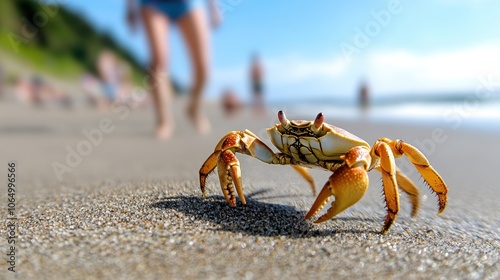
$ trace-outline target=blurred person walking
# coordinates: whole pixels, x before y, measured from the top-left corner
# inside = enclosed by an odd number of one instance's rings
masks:
[[[117,58],[115,54],[111,51],[107,49],[100,52],[97,62],[97,68],[100,80],[101,80],[103,93],[109,106],[117,97],[118,87],[118,73]]]
[[[253,54],[250,69],[250,79],[251,87],[253,98],[253,105],[254,109],[257,114],[262,115],[265,113],[264,99],[263,94],[264,89],[263,88],[263,80],[264,72],[262,63],[258,54]]]
[[[370,95],[369,97],[370,92],[369,91],[369,87],[367,81],[362,81],[361,85],[359,89],[359,95],[358,99],[359,101],[359,106],[362,111],[367,111],[369,108],[369,103]]]
[[[227,88],[227,89],[223,91],[221,102],[224,112],[227,117],[232,117],[239,113],[243,107],[243,104],[233,89],[229,88]]]
[[[171,103],[171,87],[166,70],[169,57],[168,32],[170,24],[177,24],[184,38],[193,66],[193,85],[191,91],[191,97],[188,104],[187,111],[188,116],[200,133],[207,133],[210,129],[210,125],[206,117],[202,115],[201,110],[202,93],[207,80],[209,69],[209,29],[207,25],[206,16],[201,4],[201,0],[139,0],[139,7],[137,7],[137,0],[128,0],[128,21],[131,28],[135,28],[137,22],[139,9],[145,27],[150,48],[151,60],[150,71],[157,121],[156,136],[161,139],[167,139],[173,134],[173,125]],[[216,0],[208,0],[211,22],[213,27],[217,27],[220,22],[220,16],[217,5]]]

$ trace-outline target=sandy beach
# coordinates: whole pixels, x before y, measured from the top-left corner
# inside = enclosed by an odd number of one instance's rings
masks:
[[[402,210],[387,236],[380,233],[385,215],[380,173],[370,171],[370,187],[361,201],[332,220],[317,225],[303,219],[315,199],[304,180],[288,166],[271,166],[244,155],[238,155],[241,162],[243,181],[248,204],[230,208],[224,200],[216,175],[209,177],[207,188],[208,197],[203,200],[198,181],[198,170],[223,134],[231,130],[250,129],[270,145],[265,129],[276,122],[275,111],[258,119],[248,112],[227,120],[214,104],[206,109],[213,126],[211,135],[199,136],[185,117],[183,103],[176,107],[176,135],[168,141],[158,141],[153,136],[153,113],[147,110],[108,112],[86,109],[71,110],[34,108],[12,103],[0,103],[0,196],[4,223],[0,231],[3,260],[1,270],[6,279],[328,279],[500,279],[500,189],[497,179],[500,135],[488,132],[419,125],[386,124],[365,120],[335,120],[326,115],[326,121],[358,135],[371,144],[379,137],[400,138],[412,144],[422,143],[422,150],[450,187],[448,205],[442,216],[437,214],[437,200],[404,158],[397,162],[420,187],[422,206],[416,218],[410,218],[410,201],[401,194]],[[17,224],[15,273],[8,271],[7,208],[7,164],[16,161],[17,173],[15,218]],[[318,191],[331,174],[320,170],[312,170]],[[303,112],[300,116],[286,114],[290,118],[314,118],[318,112]]]

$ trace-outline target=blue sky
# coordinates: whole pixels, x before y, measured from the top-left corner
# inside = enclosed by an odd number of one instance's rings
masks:
[[[479,77],[500,74],[500,16],[500,1],[488,0],[421,0],[349,1],[317,0],[313,1],[295,0],[270,1],[260,0],[218,0],[225,9],[222,25],[212,33],[212,78],[207,90],[208,98],[216,98],[225,87],[234,88],[244,98],[248,98],[248,63],[252,53],[259,52],[262,56],[266,71],[267,99],[272,101],[287,98],[324,97],[332,96],[336,97],[355,98],[361,79],[367,79],[375,96],[382,96],[394,94],[426,93],[474,90],[479,82]],[[147,45],[142,31],[132,36],[125,23],[125,0],[54,0],[82,13],[99,28],[112,34],[144,62],[148,60]],[[170,41],[172,48],[170,67],[171,74],[185,84],[189,83],[190,66],[179,34],[175,28],[171,32]]]

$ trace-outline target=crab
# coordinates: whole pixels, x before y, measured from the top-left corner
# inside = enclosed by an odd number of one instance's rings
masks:
[[[228,205],[236,206],[235,187],[242,204],[246,204],[242,183],[240,165],[235,153],[246,154],[269,164],[291,165],[309,184],[315,194],[314,180],[306,168],[319,168],[333,172],[304,218],[309,219],[317,214],[333,195],[335,199],[328,210],[313,223],[318,223],[327,221],[359,201],[367,190],[369,183],[367,172],[373,170],[381,172],[387,213],[381,232],[384,234],[388,232],[397,217],[400,207],[400,202],[398,188],[408,195],[412,204],[412,216],[416,215],[420,205],[419,191],[415,184],[396,167],[395,159],[405,155],[421,175],[432,191],[438,195],[438,214],[442,213],[446,206],[448,189],[445,182],[421,152],[413,146],[398,139],[379,138],[372,147],[362,139],[341,128],[325,123],[325,116],[320,112],[313,121],[294,120],[289,121],[283,112],[279,110],[278,115],[279,123],[267,130],[272,142],[279,152],[275,153],[254,134],[250,130],[228,132],[219,142],[214,151],[203,164],[199,172],[202,195],[206,197],[206,177],[217,167],[221,188]]]

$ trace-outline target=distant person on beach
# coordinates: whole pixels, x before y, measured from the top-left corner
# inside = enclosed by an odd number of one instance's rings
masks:
[[[366,111],[369,107],[369,89],[368,85],[366,81],[363,81],[359,90],[359,105],[361,109],[362,110]]]
[[[33,104],[38,106],[42,105],[43,97],[44,80],[38,75],[36,74],[31,77],[31,100]]]
[[[109,108],[109,104],[108,100],[104,97],[103,90],[100,82],[98,78],[93,75],[89,73],[85,73],[81,78],[80,83],[81,87],[89,105],[94,106],[102,110],[105,110]]]
[[[133,86],[132,75],[132,70],[130,65],[109,50],[103,50],[99,55],[97,62],[97,78],[89,74],[82,75],[81,83],[82,87],[92,105],[96,105],[101,109],[109,109],[113,103],[127,104],[131,102],[130,97]]]
[[[62,88],[44,80],[39,74],[34,74],[30,77],[15,77],[13,81],[14,82],[14,86],[13,90],[16,97],[21,102],[41,107],[41,106],[52,105],[61,106],[65,108],[70,108],[72,105],[72,101],[68,95],[64,92]]]
[[[255,112],[261,115],[265,113],[265,108],[264,104],[263,91],[264,91],[263,84],[264,69],[258,54],[254,54],[251,61],[250,70],[250,80],[253,99],[253,105]]]
[[[171,87],[168,75],[167,64],[170,59],[168,41],[168,30],[171,24],[176,24],[184,37],[193,67],[193,85],[191,89],[191,97],[187,109],[187,115],[200,133],[207,133],[210,129],[210,124],[207,118],[202,114],[201,109],[202,94],[209,74],[209,29],[207,25],[206,16],[200,0],[140,0],[138,8],[136,0],[128,0],[128,23],[133,30],[137,22],[139,9],[149,42],[151,59],[150,72],[157,120],[156,135],[159,139],[167,139],[172,135],[174,124],[172,119],[171,96]],[[216,0],[209,0],[210,19],[213,27],[219,26],[220,16]]]
[[[132,69],[130,65],[122,60],[117,62],[117,76],[118,80],[117,97],[117,101],[124,104],[128,104],[133,102],[131,95],[133,87]]]
[[[227,117],[231,117],[235,115],[240,112],[243,107],[243,105],[241,101],[233,90],[228,88],[223,92],[222,99],[222,106]]]
[[[103,50],[99,55],[97,62],[97,68],[98,74],[102,84],[102,89],[108,102],[111,103],[114,101],[117,96],[118,88],[118,80],[117,59],[114,53],[108,50]]]

